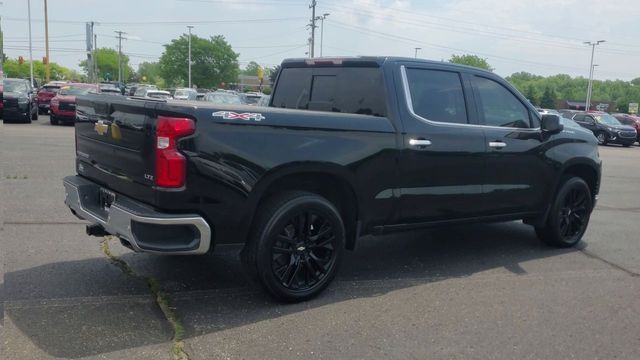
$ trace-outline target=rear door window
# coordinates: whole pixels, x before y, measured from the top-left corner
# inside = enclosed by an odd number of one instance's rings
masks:
[[[414,113],[423,118],[428,120],[440,122],[464,124],[468,123],[468,119],[462,82],[459,73],[456,72],[424,69],[407,69],[407,79]]]

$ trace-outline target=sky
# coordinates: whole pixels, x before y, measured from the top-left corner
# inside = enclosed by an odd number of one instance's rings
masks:
[[[417,51],[418,57],[433,60],[447,60],[454,54],[474,54],[486,59],[497,74],[505,76],[522,71],[545,76],[559,74],[588,77],[592,50],[584,41],[607,40],[595,48],[595,80],[617,79],[628,80],[640,77],[640,0],[317,0],[316,16],[329,14],[324,21],[322,55],[329,56],[383,55],[413,57]],[[48,0],[49,18],[50,61],[75,69],[85,56],[85,22],[94,21],[99,47],[117,48],[116,30],[127,32],[122,51],[130,57],[134,70],[139,63],[157,61],[164,50],[163,45],[187,32],[187,25],[194,25],[193,34],[203,37],[223,35],[239,55],[241,67],[253,60],[270,68],[286,58],[307,56],[310,33],[308,26],[311,17],[310,0]],[[5,53],[12,58],[20,56],[28,58],[28,0],[1,0],[0,13],[5,39]],[[44,55],[44,0],[31,0],[33,59],[41,59]],[[320,22],[316,31],[316,56],[320,56]]]

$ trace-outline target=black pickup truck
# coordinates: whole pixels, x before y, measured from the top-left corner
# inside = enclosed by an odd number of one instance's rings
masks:
[[[564,129],[556,115],[539,115],[535,108],[507,82],[490,72],[452,64],[400,58],[350,58],[285,60],[277,80],[269,107],[229,106],[199,102],[162,101],[90,95],[78,98],[76,130],[76,176],[65,177],[66,203],[74,214],[89,221],[87,234],[99,236],[113,234],[134,251],[162,254],[206,254],[220,244],[244,244],[241,258],[248,269],[274,297],[288,301],[301,301],[320,293],[333,280],[345,249],[353,249],[361,236],[437,225],[518,220],[533,225],[542,241],[563,248],[577,243],[584,234],[599,191],[601,168],[596,139],[589,133]]]

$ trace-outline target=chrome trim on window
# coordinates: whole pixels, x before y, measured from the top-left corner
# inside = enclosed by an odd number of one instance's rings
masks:
[[[470,124],[450,123],[431,120],[425,118],[415,113],[413,107],[408,81],[406,70],[406,66],[402,64],[401,69],[401,74],[406,103],[409,111],[411,115],[419,120],[431,125],[438,126],[467,127],[485,128],[496,129],[500,129],[512,131],[534,132],[538,132],[542,129],[540,127],[534,128],[527,128],[505,127],[485,125],[475,124]]]

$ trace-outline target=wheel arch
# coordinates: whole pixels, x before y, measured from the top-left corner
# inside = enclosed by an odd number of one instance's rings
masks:
[[[292,164],[272,170],[258,182],[249,196],[249,200],[252,209],[250,222],[252,226],[259,208],[266,200],[275,194],[285,191],[297,190],[310,192],[324,197],[334,205],[340,213],[344,223],[346,236],[345,243],[347,249],[354,249],[359,230],[359,201],[354,185],[354,175],[344,167],[336,164],[320,164],[307,163],[303,164]]]

